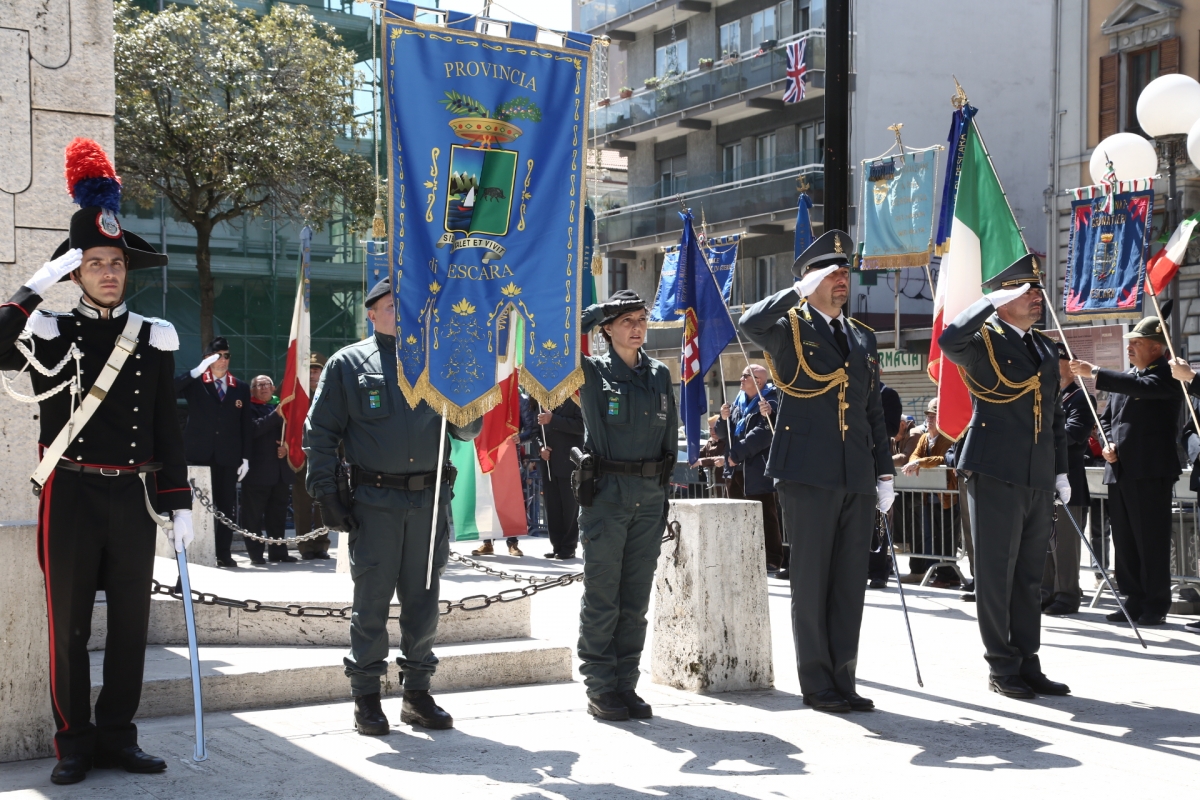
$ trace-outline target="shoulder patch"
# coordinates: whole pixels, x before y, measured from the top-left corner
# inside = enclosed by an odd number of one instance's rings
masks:
[[[144,321],[150,324],[149,344],[156,349],[164,351],[173,351],[178,350],[180,345],[177,331],[170,322],[157,318],[148,318]]]
[[[25,332],[44,340],[52,340],[60,336],[58,317],[55,313],[36,310],[26,320]]]
[[[872,328],[859,320],[852,317],[848,317],[849,322],[857,326],[865,329],[873,333],[876,331]]]

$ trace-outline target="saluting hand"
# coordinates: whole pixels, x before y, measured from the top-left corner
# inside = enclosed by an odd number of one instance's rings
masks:
[[[1110,443],[1103,448],[1102,453],[1102,457],[1109,463],[1117,463],[1118,458],[1115,447]]]

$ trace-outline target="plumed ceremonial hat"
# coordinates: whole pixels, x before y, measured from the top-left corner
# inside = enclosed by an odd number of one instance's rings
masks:
[[[1027,253],[1001,272],[982,284],[982,288],[989,290],[994,290],[1019,286],[1027,283],[1031,284],[1031,288],[1042,289],[1042,280],[1041,257],[1033,253]]]
[[[367,294],[364,301],[365,308],[369,309],[379,300],[391,292],[390,278],[385,278],[372,287]]]
[[[628,289],[622,289],[612,294],[603,305],[604,316],[599,325],[610,324],[625,314],[636,311],[646,309],[646,302],[635,292]]]
[[[796,278],[802,277],[808,271],[833,266],[849,266],[855,249],[854,240],[845,232],[838,230],[830,230],[819,237],[796,258],[792,266],[792,271]]]
[[[121,183],[108,156],[96,141],[77,137],[67,146],[65,156],[65,175],[69,194],[81,208],[73,214],[70,222],[68,239],[61,243],[53,254],[52,259],[59,257],[71,249],[85,250],[95,247],[118,247],[126,253],[128,270],[161,267],[168,262],[167,256],[159,253],[147,242],[137,235],[123,229],[118,216],[121,198]],[[60,280],[69,280],[69,275]]]

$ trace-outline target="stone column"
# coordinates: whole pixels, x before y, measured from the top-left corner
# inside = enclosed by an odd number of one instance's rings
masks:
[[[7,555],[0,563],[0,664],[4,677],[0,684],[0,762],[49,757],[54,755],[53,744],[54,726],[50,703],[48,634],[44,583],[38,564],[36,548],[36,525],[33,521],[0,523],[0,551]]]
[[[188,563],[216,567],[215,542],[215,521],[211,513],[205,510],[198,499],[194,497],[192,506],[194,531],[194,539],[188,550]],[[211,498],[211,472],[209,467],[188,466],[188,479],[194,481],[198,488]],[[176,556],[173,547],[161,530],[156,540],[156,555],[174,560]]]
[[[761,505],[752,501],[720,500],[673,500],[671,516],[681,524],[677,539],[664,543],[656,573],[651,680],[688,691],[706,693],[769,688],[773,685],[773,664]]]

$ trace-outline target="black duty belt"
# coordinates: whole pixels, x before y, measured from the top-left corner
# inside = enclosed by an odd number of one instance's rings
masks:
[[[97,466],[86,465],[69,462],[64,460],[56,466],[56,469],[72,472],[109,477],[116,477],[124,475],[135,475],[156,472],[162,470],[162,464],[157,462],[150,462],[139,466],[131,467]]]
[[[656,478],[661,476],[668,466],[674,467],[665,460],[641,461],[614,461],[596,458],[597,470],[599,474],[620,475],[647,478]]]
[[[401,474],[392,474],[371,472],[351,466],[351,486],[365,486],[412,491],[422,491],[427,488],[433,487],[436,481],[436,472]],[[444,481],[453,485],[457,472],[456,468],[447,464],[443,471]]]

